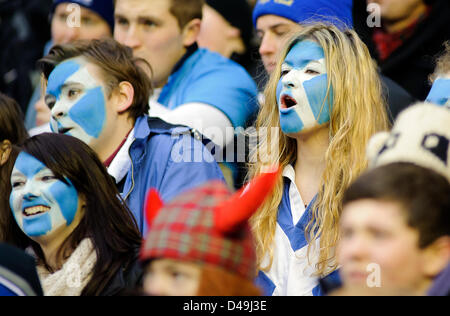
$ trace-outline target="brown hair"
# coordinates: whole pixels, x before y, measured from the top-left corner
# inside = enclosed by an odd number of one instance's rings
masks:
[[[364,174],[349,187],[345,194],[343,202],[344,205],[354,201],[365,199],[371,199],[382,200],[399,203],[402,207],[405,213],[408,225],[413,228],[418,230],[419,234],[419,247],[423,249],[442,236],[450,236],[450,184],[446,178],[430,169],[428,169],[409,163],[392,163],[372,170]]]
[[[148,113],[149,109],[148,102],[153,90],[150,78],[149,78],[141,67],[141,62],[151,70],[150,65],[143,59],[133,57],[132,50],[128,47],[122,45],[112,39],[101,39],[88,41],[84,40],[62,45],[57,45],[52,48],[47,56],[38,61],[38,66],[47,80],[56,66],[65,60],[77,57],[84,57],[87,61],[96,65],[101,69],[106,86],[109,90],[109,95],[118,86],[120,82],[128,82],[134,87],[134,99],[132,104],[128,110],[130,117],[136,120],[138,117]]]
[[[433,82],[437,79],[438,76],[450,73],[450,41],[448,41],[444,43],[445,51],[437,58],[436,63],[436,67],[434,72],[430,77],[430,81]]]
[[[13,144],[17,144],[25,140],[29,136],[25,128],[23,120],[23,114],[19,106],[16,101],[1,93],[0,94],[0,143],[4,140],[9,140]]]
[[[171,0],[171,5],[169,10],[172,15],[176,18],[181,30],[191,21],[195,19],[202,19],[202,11],[204,0]]]
[[[202,273],[197,296],[261,296],[261,290],[256,287],[251,280],[246,279],[236,274],[224,270],[224,269],[208,264],[202,265]]]

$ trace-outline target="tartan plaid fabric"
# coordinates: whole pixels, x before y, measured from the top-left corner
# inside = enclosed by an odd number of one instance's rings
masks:
[[[222,202],[230,198],[232,194],[221,181],[212,181],[203,186],[185,193],[163,206],[149,228],[149,232],[141,250],[141,259],[146,260],[157,258],[169,258],[198,263],[207,263],[218,266],[226,270],[252,280],[255,276],[255,264],[256,260],[252,236],[248,224],[226,236],[219,233],[214,226],[215,207]]]

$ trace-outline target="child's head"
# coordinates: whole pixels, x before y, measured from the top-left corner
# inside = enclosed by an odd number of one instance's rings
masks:
[[[278,174],[270,173],[256,179],[247,187],[232,196],[225,184],[219,181],[214,181],[182,194],[164,206],[155,191],[151,191],[147,200],[147,218],[149,225],[149,232],[141,250],[141,259],[145,264],[144,291],[151,295],[215,295],[234,296],[259,295],[259,290],[251,283],[256,275],[256,258],[252,236],[247,220],[256,210],[271,190]]]
[[[350,186],[345,195],[341,220],[341,237],[338,249],[338,261],[342,267],[341,272],[344,283],[347,287],[358,287],[363,288],[380,286],[388,290],[404,290],[423,295],[433,279],[447,265],[450,257],[450,184],[445,177],[431,170],[409,163],[393,163],[376,168],[366,173]]]

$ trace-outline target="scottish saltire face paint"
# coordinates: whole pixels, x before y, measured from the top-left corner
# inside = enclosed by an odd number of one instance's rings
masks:
[[[45,100],[47,105],[51,108],[52,112],[51,127],[53,132],[74,136],[89,145],[93,139],[98,139],[104,128],[106,120],[106,100],[102,85],[92,76],[87,67],[79,60],[72,59],[64,62],[57,66],[49,76]]]
[[[330,121],[330,113],[332,109],[333,99],[333,93],[331,88],[327,99],[328,81],[324,51],[318,44],[312,41],[305,40],[294,45],[286,57],[282,66],[282,73],[277,88],[277,98],[280,116],[280,124],[284,133],[288,134],[297,133],[315,126],[324,124]]]
[[[11,177],[12,191],[10,197],[10,205],[15,218],[19,226],[25,234],[31,237],[41,237],[51,235],[52,232],[68,226],[72,223],[78,210],[78,194],[75,188],[67,178],[68,185],[54,176],[53,172],[38,160],[29,154],[22,152],[17,159]]]
[[[428,96],[426,100],[426,101],[437,104],[438,105],[450,107],[450,78],[438,78],[434,83]]]

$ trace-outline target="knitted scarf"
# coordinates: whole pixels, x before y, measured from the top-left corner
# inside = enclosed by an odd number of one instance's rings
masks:
[[[40,279],[45,296],[79,296],[92,277],[92,271],[97,261],[97,254],[90,239],[84,239],[75,250],[60,270],[50,274],[45,267],[41,266],[37,267],[38,274]]]

